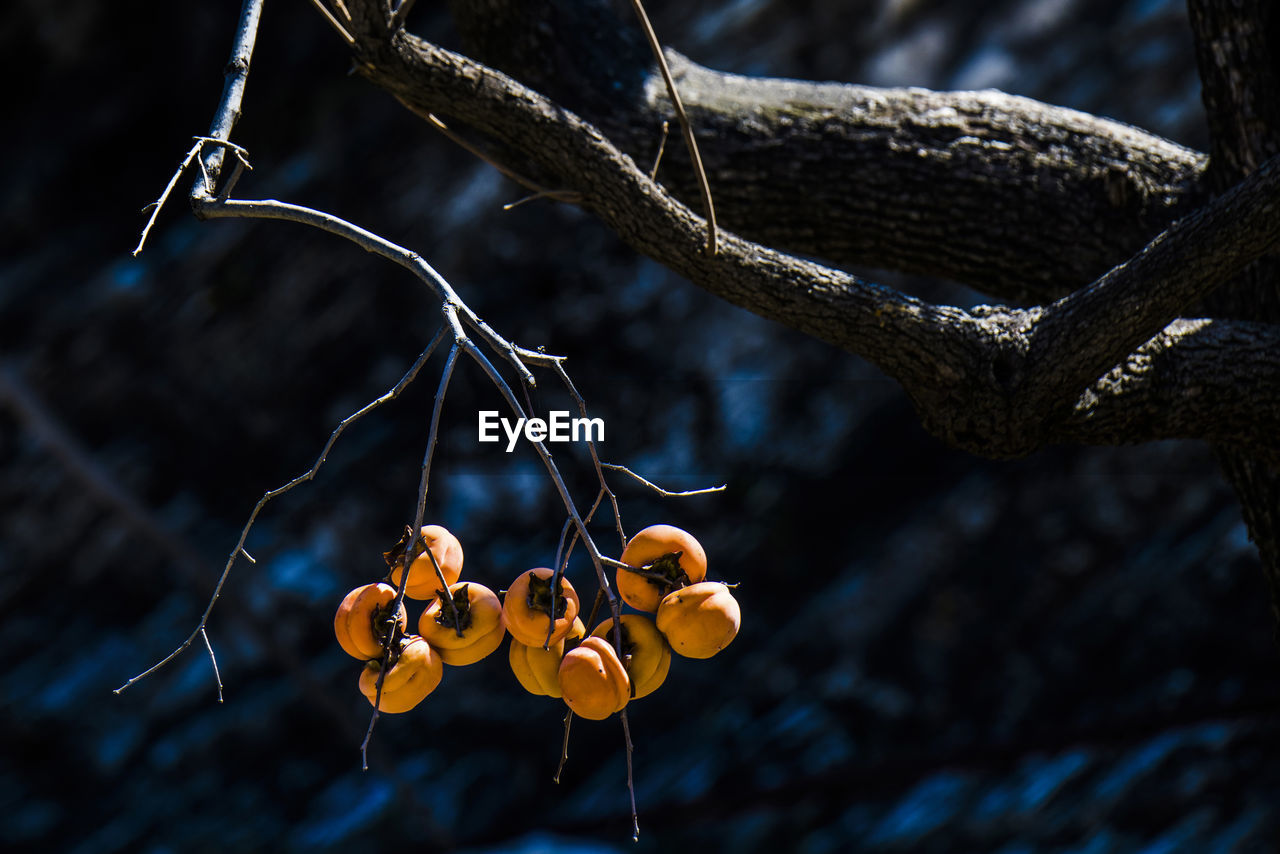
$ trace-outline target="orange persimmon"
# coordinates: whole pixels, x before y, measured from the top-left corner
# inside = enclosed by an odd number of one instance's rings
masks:
[[[618,593],[626,603],[637,610],[654,612],[663,597],[672,591],[686,585],[700,582],[705,578],[707,565],[706,554],[699,542],[688,532],[670,525],[660,524],[645,528],[632,537],[620,557],[621,562],[651,574],[643,575],[623,569],[618,570],[616,580]]]
[[[565,654],[558,671],[558,680],[563,699],[572,711],[579,716],[591,720],[602,720],[623,709],[631,698],[630,678],[611,645],[601,638],[592,636],[584,639],[580,645]]]
[[[501,602],[490,588],[474,582],[459,582],[450,586],[448,600],[440,591],[420,617],[418,625],[420,635],[436,650],[445,664],[460,666],[477,662],[497,649],[506,633]],[[454,625],[453,610],[446,604],[451,600],[457,612],[458,626]]]
[[[335,615],[334,624],[335,635],[343,650],[357,659],[366,660],[382,657],[388,638],[388,620],[390,608],[396,597],[396,589],[384,583],[374,583],[360,586],[350,591],[343,599]],[[407,625],[407,614],[402,602],[397,617],[399,629],[402,633]]]
[[[560,577],[557,590],[552,590],[553,569],[535,568],[521,574],[508,586],[503,603],[503,615],[507,629],[514,638],[527,645],[541,647],[548,642],[548,628],[551,629],[549,642],[553,644],[567,635],[571,629],[580,609],[578,594],[566,578]]]
[[[564,654],[566,644],[584,637],[586,633],[585,627],[580,618],[576,618],[570,631],[566,637],[552,644],[545,650],[539,645],[526,645],[513,637],[509,649],[509,663],[514,674],[523,688],[532,694],[560,698],[561,694],[558,678],[558,670]]]
[[[413,636],[403,640],[399,654],[383,680],[379,711],[386,713],[403,713],[415,707],[439,685],[443,672],[443,664],[437,652],[421,637]],[[374,660],[366,663],[359,679],[359,688],[371,705],[376,701],[378,688],[377,681],[382,668],[381,661]]]
[[[668,675],[671,659],[671,649],[666,639],[658,630],[652,618],[646,615],[624,614],[621,618],[622,660],[630,678],[633,692],[632,699],[639,699],[651,693],[660,686]],[[609,618],[603,622],[592,632],[592,636],[603,639],[613,647],[614,642],[613,619]]]
[[[675,652],[685,657],[700,659],[709,658],[724,648],[736,637],[741,621],[740,607],[726,585],[718,582],[702,582],[676,590],[664,597],[657,610],[656,624]]]
[[[439,579],[430,555],[434,555],[447,584],[451,586],[459,580],[463,564],[463,550],[457,537],[440,525],[429,525],[421,528],[419,542],[425,546],[422,551],[414,551],[416,556],[411,562],[404,595],[416,600],[432,599],[440,588]],[[391,575],[391,583],[399,586],[404,563],[394,568]]]

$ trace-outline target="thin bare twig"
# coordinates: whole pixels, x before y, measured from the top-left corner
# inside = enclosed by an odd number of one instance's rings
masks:
[[[389,28],[390,32],[394,33],[403,27],[406,19],[416,0],[401,0],[398,6],[392,16]]]
[[[691,161],[700,186],[708,230],[706,248],[706,254],[713,257],[716,253],[716,218],[709,184],[692,129],[661,46],[643,5],[641,0],[631,0],[634,9],[641,23],[654,56],[658,64],[678,119],[681,125],[686,145],[689,149]]]
[[[206,630],[203,626],[200,631],[200,635],[203,641],[212,664],[218,693],[218,702],[223,703],[223,686],[215,654],[214,653]]]
[[[625,550],[626,544],[626,538],[620,516],[620,511],[616,496],[607,484],[603,471],[603,465],[600,460],[594,439],[588,439],[588,450],[602,490],[609,498],[613,513],[617,532],[620,538],[620,547]],[[557,360],[554,366],[561,380],[577,404],[581,418],[587,418],[587,411],[585,401],[566,371],[563,364],[563,360]]]
[[[355,38],[351,34],[319,0],[311,0],[312,5],[316,8],[333,29],[340,35],[349,46],[354,46],[356,42]],[[348,20],[350,20],[349,13]]]
[[[235,124],[240,115],[252,56],[259,28],[263,0],[244,0],[230,59],[226,66],[224,88],[208,136],[214,140],[228,142]],[[224,147],[217,146],[201,159],[201,179],[192,187],[191,199],[214,196],[213,186],[219,175],[224,155]]]
[[[143,229],[138,243],[131,253],[135,258],[142,250],[149,234],[162,209],[181,177],[199,155],[206,144],[214,143],[232,148],[237,154],[238,162],[248,166],[246,150],[233,143],[212,139],[211,137],[197,136],[194,144],[182,160],[157,200],[148,204],[143,210],[150,210],[151,214]]]
[[[649,173],[649,179],[656,182],[656,178],[663,155],[665,151],[665,147],[669,134],[669,122],[664,120],[662,124],[662,132],[658,151],[655,157],[653,165]]]
[[[627,785],[630,798],[631,814],[633,825],[633,841],[638,841],[639,833],[638,816],[636,804],[633,767],[633,744],[630,733],[628,711],[625,707],[620,713],[624,737],[627,774]],[[615,627],[619,624],[615,621]]]
[[[559,763],[552,780],[557,784],[560,783],[563,770],[567,762],[571,722],[574,716],[573,712],[570,708],[566,713],[563,724],[563,731],[562,748]]]
[[[314,478],[326,460],[334,444],[346,428],[369,412],[386,402],[395,399],[410,384],[444,336],[441,329],[409,370],[393,388],[350,415],[338,424],[310,469],[283,485],[267,492],[257,502],[243,528],[239,539],[229,556],[208,603],[195,629],[187,639],[168,655],[146,670],[132,678],[115,690],[116,695],[162,668],[186,650],[194,640],[205,632],[208,619],[220,595],[225,582],[238,556],[242,554],[249,556],[244,547],[247,537],[259,514],[269,501]],[[216,659],[213,663],[216,675],[217,666]]]
[[[575,191],[551,190],[544,187],[499,163],[487,154],[448,127],[444,122],[432,113],[424,111],[401,99],[398,99],[405,108],[424,119],[443,135],[461,148],[492,167],[511,180],[532,191],[534,195],[527,198],[545,198],[569,204],[577,204],[582,200],[581,194]]]
[[[448,354],[434,401],[427,447],[424,456],[412,533],[395,599],[390,607],[391,621],[395,621],[403,602],[415,545],[419,541],[422,524],[425,516],[426,494],[428,489],[431,466],[437,441],[443,403],[452,377],[459,351],[456,340]],[[368,770],[367,750],[380,714],[380,703],[383,683],[395,646],[394,630],[391,641],[384,652],[383,665],[377,681],[374,706],[361,748],[362,770]],[[444,311],[446,322],[436,340],[443,338],[444,328],[456,326],[456,317],[447,303]],[[427,549],[441,581],[445,578],[433,554]],[[457,613],[454,609],[454,618],[457,626]]]
[[[622,472],[664,497],[685,497],[720,492],[727,488],[727,483],[714,487],[675,492],[664,489],[658,486],[626,467],[621,465],[605,463],[601,463],[602,468]]]

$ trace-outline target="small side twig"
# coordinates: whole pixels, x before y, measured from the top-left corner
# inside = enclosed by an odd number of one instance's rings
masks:
[[[633,841],[638,841],[639,833],[638,816],[635,793],[633,765],[633,744],[630,732],[628,710],[624,708],[620,713],[624,736],[627,776],[627,785],[630,798],[631,814],[633,825]]]
[[[563,770],[567,762],[571,723],[574,716],[572,710],[567,710],[563,722],[563,736],[561,753],[558,766],[552,780],[557,784],[560,783]]]
[[[437,441],[441,414],[444,402],[457,360],[459,349],[455,341],[448,354],[434,401],[427,446],[424,456],[411,539],[405,558],[405,564],[390,611],[393,621],[402,606],[414,549],[419,540],[422,524],[425,517],[426,496],[429,483],[431,466]],[[367,752],[380,712],[380,702],[383,682],[394,646],[394,632],[391,642],[384,654],[383,666],[378,678],[374,706],[361,748],[362,770],[368,770]],[[456,326],[456,319],[447,304],[445,314],[446,326]],[[427,550],[442,582],[443,574],[433,554]],[[451,597],[447,596],[457,627],[459,619]],[[439,338],[443,336],[444,330],[443,326]]]
[[[140,254],[159,214],[181,177],[201,153],[206,144],[213,143],[231,148],[237,155],[238,161],[248,168],[247,152],[236,144],[203,136],[196,136],[194,144],[182,160],[158,198],[144,207],[143,212],[150,210],[150,216],[143,229],[138,243],[131,253],[135,258]]]
[[[614,464],[602,463],[601,467],[607,469],[624,473],[655,492],[664,497],[687,497],[724,491],[727,487],[727,483],[719,486],[699,489],[675,492],[661,488],[625,466]]]
[[[655,157],[653,165],[649,173],[649,179],[656,182],[656,178],[663,155],[665,151],[665,147],[669,134],[669,122],[664,120],[662,124],[662,132],[658,151]]]

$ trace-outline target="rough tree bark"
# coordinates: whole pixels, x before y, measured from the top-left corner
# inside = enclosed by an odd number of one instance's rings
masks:
[[[669,50],[667,55],[695,128],[725,234],[716,258],[702,253],[705,229],[688,160],[673,139],[656,182],[645,173],[672,107],[634,22],[616,19],[607,0],[558,0],[534,5],[503,0],[453,0],[452,9],[469,56],[450,52],[389,25],[384,2],[348,0],[357,71],[416,112],[451,118],[479,135],[497,162],[548,189],[569,192],[632,247],[731,302],[865,357],[903,385],[927,429],[956,447],[993,457],[1019,456],[1055,442],[1118,444],[1176,437],[1213,441],[1238,492],[1280,616],[1280,332],[1274,263],[1266,256],[1280,237],[1280,105],[1275,100],[1277,15],[1264,0],[1190,0],[1213,143],[1208,157],[1129,126],[995,92],[935,92],[744,78],[705,69]],[[819,257],[838,265],[869,265],[955,279],[1005,304],[967,310],[929,303],[787,253]]]

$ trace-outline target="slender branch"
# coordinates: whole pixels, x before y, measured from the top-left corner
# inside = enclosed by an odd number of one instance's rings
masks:
[[[367,752],[380,712],[380,704],[384,679],[391,665],[396,643],[397,615],[402,607],[411,566],[425,516],[426,497],[429,484],[431,465],[437,441],[443,404],[455,366],[459,350],[456,340],[448,353],[434,401],[427,445],[422,466],[412,533],[404,557],[404,568],[389,612],[392,629],[389,642],[384,653],[375,691],[375,701],[365,736],[360,746],[362,770],[368,770]],[[456,325],[456,319],[448,304],[445,305],[445,321],[432,347],[443,337],[445,330]],[[458,627],[458,615],[445,584],[444,589],[454,614],[455,627]],[[431,551],[427,549],[440,580],[444,581],[443,574]]]
[[[594,514],[602,497],[607,496],[610,502],[617,532],[621,542],[621,548],[625,549],[626,539],[621,520],[619,507],[616,496],[606,481],[595,440],[592,438],[587,441],[588,450],[602,490],[588,516],[588,521]],[[577,404],[581,418],[588,418],[585,401],[572,381],[564,367],[562,359],[555,362],[555,370],[563,383]]]
[[[1172,321],[1185,308],[1202,299],[1250,263],[1268,252],[1280,239],[1280,158],[1273,158],[1231,190],[1169,227],[1131,260],[1118,267],[1087,288],[1062,299],[1045,310],[1032,329],[1028,349],[1028,377],[1036,386],[1027,404],[1044,410],[1055,403],[1059,406],[1073,406],[1079,392]]]
[[[354,45],[355,39],[346,29],[323,4],[320,0],[311,0],[312,4],[333,29],[344,39],[348,45]]]
[[[669,491],[658,486],[625,466],[605,463],[601,465],[607,469],[622,472],[663,497],[682,497],[721,492],[727,488],[727,483],[714,487],[682,491]]]
[[[633,764],[633,756],[634,748],[630,732],[628,711],[625,707],[620,713],[620,717],[624,737],[627,778],[627,785],[630,801],[632,825],[632,840],[638,842],[639,834],[638,814],[636,804]],[[616,619],[614,625],[616,629],[620,630],[620,624]]]
[[[648,42],[661,72],[669,97],[682,129],[683,135],[700,188],[707,228],[706,254],[713,257],[716,253],[716,221],[714,207],[709,185],[695,136],[659,41],[641,0],[632,0],[631,4],[641,24]]]
[[[223,92],[208,134],[210,138],[223,142],[229,142],[232,131],[241,114],[241,108],[258,30],[264,0],[244,0],[230,59],[226,66]],[[201,178],[192,189],[192,198],[211,196],[222,166],[224,149],[220,146],[211,149],[203,158]]]
[[[242,529],[239,539],[229,555],[204,611],[194,631],[173,651],[143,672],[131,678],[113,692],[118,694],[162,668],[183,653],[197,637],[204,635],[208,619],[221,594],[224,585],[237,558],[241,555],[249,557],[244,545],[250,532],[263,508],[273,499],[314,478],[326,460],[334,444],[347,427],[374,409],[395,398],[410,384],[443,337],[441,329],[409,370],[393,388],[342,420],[333,431],[310,469],[281,486],[267,492],[258,500]],[[217,676],[216,659],[213,664]],[[219,677],[219,694],[222,686]]]
[[[244,149],[233,143],[216,140],[210,137],[195,137],[195,143],[180,163],[157,200],[149,204],[144,210],[150,210],[150,215],[143,229],[138,243],[131,253],[135,258],[142,250],[149,234],[161,211],[182,176],[203,149],[207,143],[215,143],[233,149],[237,155],[237,169],[243,168],[247,154]],[[234,181],[227,181],[230,186]]]

